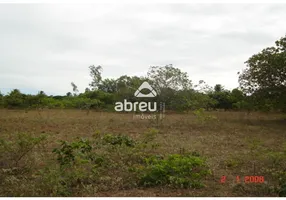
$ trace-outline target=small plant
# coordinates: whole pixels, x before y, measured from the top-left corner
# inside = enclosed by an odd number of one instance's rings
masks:
[[[201,109],[198,109],[194,111],[193,110],[193,114],[196,116],[197,120],[201,123],[204,123],[210,121],[212,121],[218,119],[214,116],[206,113],[204,108],[199,108]]]
[[[262,144],[262,142],[258,139],[252,138],[254,139],[249,138],[248,140],[247,138],[248,146],[251,150],[252,151],[254,151],[258,149]]]
[[[284,161],[285,163],[286,158],[286,154],[283,152],[270,152],[266,154],[268,155],[267,156],[270,161],[272,165],[272,167],[277,167],[275,168],[283,166]]]
[[[230,168],[234,168],[238,166],[240,164],[238,160],[237,159],[233,159],[231,158],[224,161],[224,162],[226,166],[226,167]]]
[[[16,138],[13,142],[7,140],[1,139],[0,142],[0,157],[4,158],[0,160],[6,160],[6,162],[9,166],[10,167],[18,167],[19,164],[21,160],[33,151],[34,148],[42,143],[47,138],[46,135],[41,135],[38,137],[36,137],[29,133],[25,133],[20,132],[22,133],[17,133]]]
[[[106,166],[106,160],[103,155],[99,155],[94,152],[90,141],[86,139],[78,138],[74,142],[61,141],[60,147],[53,150],[53,153],[57,154],[57,159],[59,166],[55,164],[53,168],[47,168],[41,171],[41,175],[43,178],[43,183],[40,183],[41,187],[49,187],[53,196],[70,196],[74,191],[93,183],[98,180],[100,171]]]
[[[119,135],[105,134],[102,139],[104,142],[112,145],[125,145],[129,147],[134,147],[135,145],[135,141],[131,138],[125,135]]]
[[[57,148],[53,150],[54,151],[52,152],[57,154],[57,159],[59,162],[61,166],[68,165],[70,165],[75,161],[76,155],[82,155],[91,152],[92,148],[90,144],[89,140],[80,139],[80,140],[70,143],[70,144],[66,141],[61,141],[61,148]]]
[[[274,187],[274,192],[280,196],[281,197],[286,197],[286,174],[285,170],[283,170],[276,168],[266,168],[268,169],[264,169],[264,173],[267,174],[269,174],[271,176],[272,180],[275,184],[273,185]]]
[[[263,157],[266,152],[267,154],[267,149],[263,148],[263,144],[261,140],[256,138],[247,138],[246,140],[248,148],[250,149],[250,154],[253,158],[253,160],[257,160],[259,158]]]
[[[158,129],[151,128],[150,130],[146,132],[143,136],[142,143],[147,143],[153,141],[156,137],[158,135],[159,131]]]
[[[278,193],[280,197],[286,197],[286,173],[285,171],[281,171],[278,173],[279,179],[278,177],[279,182]]]
[[[148,187],[160,185],[166,185],[174,187],[185,188],[191,187],[194,188],[199,188],[204,186],[201,181],[206,175],[210,174],[210,169],[209,171],[204,160],[196,156],[192,156],[184,155],[172,154],[174,155],[170,155],[165,159],[158,157],[154,156],[145,159],[146,167],[140,168],[139,173],[141,173],[139,180],[139,185]]]

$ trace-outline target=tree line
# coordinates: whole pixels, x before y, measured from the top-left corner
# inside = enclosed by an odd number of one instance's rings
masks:
[[[114,106],[115,102],[126,100],[133,102],[139,100],[133,94],[141,84],[146,80],[155,89],[158,95],[153,98],[148,98],[148,101],[165,102],[166,110],[183,111],[195,110],[202,108],[209,110],[217,109],[232,110],[261,111],[286,111],[286,36],[275,42],[275,46],[266,48],[250,57],[245,63],[246,67],[239,75],[239,87],[231,90],[227,90],[220,84],[211,87],[202,80],[197,84],[193,84],[187,73],[182,71],[171,64],[163,66],[151,66],[146,76],[133,76],[123,75],[116,79],[102,77],[103,68],[100,66],[89,66],[89,70],[92,81],[83,93],[79,93],[77,85],[73,82],[71,82],[72,91],[62,96],[46,95],[44,91],[40,91],[37,95],[25,94],[21,93],[19,89],[15,89],[6,95],[0,94],[0,107],[5,108],[68,108],[91,109],[110,111],[114,110]],[[147,93],[151,92],[143,89],[142,93]]]

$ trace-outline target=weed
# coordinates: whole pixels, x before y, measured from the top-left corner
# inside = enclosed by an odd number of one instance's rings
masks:
[[[105,134],[102,139],[104,142],[112,145],[125,145],[129,147],[134,147],[135,145],[135,141],[131,138],[125,135],[119,135]]]
[[[34,137],[31,133],[21,132],[16,134],[16,139],[12,141],[10,141],[2,139],[0,141],[0,160],[5,161],[5,165],[7,166],[8,164],[8,168],[17,167],[18,167],[21,160],[32,152],[35,147],[40,145],[47,138],[46,135],[41,135],[38,137]],[[3,164],[4,166],[4,161]]]
[[[205,109],[201,108],[199,109],[198,109],[194,111],[193,110],[193,114],[197,117],[195,118],[199,121],[197,122],[203,123],[212,121],[217,120],[217,117],[216,117],[205,112]]]
[[[69,143],[65,141],[61,141],[61,147],[59,148],[55,148],[52,152],[57,154],[57,159],[59,162],[61,166],[68,165],[70,165],[75,161],[76,155],[82,155],[82,156],[86,153],[87,153],[91,152],[92,148],[90,145],[90,144],[89,140],[80,139],[80,140],[73,142],[69,144]],[[83,158],[80,162],[84,162]]]
[[[232,158],[225,160],[225,165],[229,168],[234,168],[238,166],[239,165],[239,161],[237,159],[233,159]]]
[[[159,157],[153,156],[146,159],[146,166],[139,170],[139,173],[142,173],[138,184],[143,186],[148,187],[159,185],[168,185],[174,187],[184,188],[191,187],[196,188],[203,187],[202,179],[211,172],[208,170],[204,160],[198,157],[192,156],[186,156],[176,154],[170,155],[165,159]]]

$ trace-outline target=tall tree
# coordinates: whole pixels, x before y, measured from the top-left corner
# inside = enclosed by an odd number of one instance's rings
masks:
[[[150,81],[150,82],[156,91],[158,95],[156,98],[156,101],[165,102],[166,106],[166,109],[171,109],[173,103],[171,102],[176,102],[177,97],[176,93],[180,91],[188,90],[191,89],[191,81],[190,81],[187,73],[186,72],[182,72],[180,69],[176,68],[171,64],[163,66],[151,66],[147,74]]]
[[[249,58],[246,62],[246,67],[240,75],[239,78],[240,86],[246,94],[252,94],[260,98],[256,98],[256,99],[269,102],[271,99],[272,105],[276,108],[281,109],[286,111],[286,36],[275,42],[275,46],[266,48]]]
[[[164,89],[180,90],[183,89],[190,89],[192,85],[186,72],[182,72],[180,69],[176,68],[171,64],[164,66],[151,66],[147,74],[149,79],[152,81],[153,85],[159,95],[162,91]]]
[[[72,97],[72,93],[71,92],[67,92],[66,95],[68,97]]]
[[[199,84],[194,85],[194,89],[199,92],[202,93],[206,94],[211,92],[212,91],[212,87],[207,84],[204,80],[201,80],[197,83]]]
[[[100,84],[98,85],[98,89],[108,93],[115,93],[117,90],[117,83],[115,79],[107,79],[109,78],[102,80]]]
[[[4,99],[3,96],[4,96],[1,92],[0,90],[0,106],[3,106],[3,102],[4,104],[3,99]]]
[[[75,97],[77,95],[79,91],[77,85],[76,86],[74,82],[71,82],[71,85],[73,89],[74,95]]]
[[[143,82],[147,80],[147,78],[143,77],[134,76],[130,77],[130,76],[125,75],[120,77],[116,80],[116,95],[118,100],[126,98],[126,99],[131,100],[135,100],[134,94],[135,92]]]
[[[101,72],[102,74],[103,69],[100,65],[96,67],[93,65],[91,66],[89,66],[90,71],[90,75],[92,79],[92,82],[88,85],[90,85],[90,88],[91,86],[93,90],[97,90],[100,83],[101,83],[102,79]]]
[[[214,91],[209,93],[209,96],[217,102],[214,105],[215,108],[222,109],[231,109],[232,107],[231,96],[231,92],[228,90],[224,89],[222,85],[220,84],[216,84],[214,88]]]
[[[85,93],[91,92],[90,91],[90,89],[89,88],[85,88]]]
[[[223,86],[220,84],[216,84],[214,87],[214,91],[217,92],[222,92],[223,90]]]
[[[6,107],[10,108],[19,107],[23,106],[24,100],[24,95],[19,91],[21,90],[15,89],[13,90],[9,93],[9,94],[5,96],[4,102]]]

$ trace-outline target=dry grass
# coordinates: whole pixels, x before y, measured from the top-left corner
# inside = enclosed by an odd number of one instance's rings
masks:
[[[274,114],[252,113],[248,115],[242,112],[211,112],[210,114],[216,116],[217,120],[198,121],[196,117],[192,114],[167,114],[164,120],[159,124],[154,120],[147,120],[133,119],[132,114],[124,114],[97,112],[91,111],[88,115],[86,111],[70,110],[55,110],[33,111],[28,112],[17,110],[0,110],[0,132],[1,138],[9,139],[13,140],[13,134],[20,132],[27,132],[37,134],[45,133],[49,136],[46,148],[46,151],[52,151],[53,148],[58,147],[57,141],[62,140],[72,141],[77,137],[90,138],[94,133],[99,132],[117,134],[124,134],[136,139],[151,128],[155,128],[159,130],[156,140],[160,147],[155,152],[164,154],[179,153],[183,151],[194,152],[194,151],[207,158],[212,174],[205,180],[206,188],[198,189],[172,189],[163,187],[149,188],[137,188],[123,189],[119,186],[114,186],[104,191],[93,191],[89,190],[88,194],[79,193],[80,196],[193,196],[277,196],[277,193],[266,190],[276,184],[275,179],[265,172],[265,167],[273,165],[265,153],[270,152],[283,152],[283,146],[286,142],[286,122],[284,116],[280,114]],[[236,176],[265,176],[265,184],[259,184],[251,183],[245,184],[236,184]],[[45,157],[49,155],[34,154],[37,158],[34,164],[34,168],[39,168],[43,165],[47,165]],[[14,195],[13,192],[7,192],[5,187],[0,190],[0,196]],[[227,180],[225,184],[220,183],[220,179],[223,175],[227,176]]]

